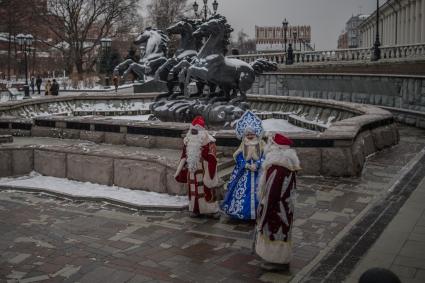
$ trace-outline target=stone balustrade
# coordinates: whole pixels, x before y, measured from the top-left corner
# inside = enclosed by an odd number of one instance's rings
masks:
[[[338,49],[332,50],[312,51],[294,52],[294,64],[307,64],[334,61],[370,61],[373,50],[370,48],[354,48],[352,49]],[[381,55],[382,59],[402,59],[425,58],[425,43],[420,44],[401,45],[389,46],[381,46]],[[258,59],[263,58],[278,64],[285,64],[287,57],[287,52],[277,52],[275,53],[264,53],[241,55],[237,55],[227,56],[230,58],[238,58],[248,63],[252,63]]]

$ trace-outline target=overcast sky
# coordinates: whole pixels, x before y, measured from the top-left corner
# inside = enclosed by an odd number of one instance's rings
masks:
[[[370,0],[217,0],[219,4],[218,13],[225,15],[235,31],[233,37],[241,29],[251,37],[254,37],[255,29],[255,25],[262,26],[280,26],[285,17],[291,25],[310,25],[312,29],[312,43],[316,43],[316,49],[331,49],[336,48],[338,36],[345,26],[346,21],[352,16],[359,13],[366,14],[372,13],[376,8],[376,1]],[[192,4],[194,0],[188,0],[188,4]],[[197,0],[198,4],[202,4],[202,0]],[[381,5],[386,0],[380,0]],[[214,0],[209,0],[210,5]]]

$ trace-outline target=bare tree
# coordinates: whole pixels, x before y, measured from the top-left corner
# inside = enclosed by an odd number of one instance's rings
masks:
[[[8,44],[7,67],[7,76],[10,80],[11,70],[11,61],[12,51],[14,51],[15,63],[14,69],[14,73],[16,74],[17,50],[16,43],[14,39],[17,34],[31,31],[30,27],[31,25],[31,12],[30,8],[31,0],[23,0],[19,1],[13,0],[0,0],[0,31],[8,33]]]
[[[187,0],[151,0],[147,6],[147,10],[149,19],[152,26],[159,29],[164,30],[185,14],[188,10],[187,4]]]
[[[47,9],[41,7],[37,11],[38,17],[53,35],[53,40],[42,39],[45,43],[60,50],[68,60],[68,68],[72,70],[74,65],[77,72],[81,74],[92,69],[96,62],[96,60],[93,55],[100,43],[100,40],[104,37],[114,37],[117,32],[121,32],[131,26],[131,20],[137,12],[137,0],[48,0],[48,5]]]

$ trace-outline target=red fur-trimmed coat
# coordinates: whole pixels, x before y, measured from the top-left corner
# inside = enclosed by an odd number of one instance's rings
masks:
[[[186,145],[184,145],[180,161],[175,177],[176,181],[182,183],[186,183],[188,186],[189,210],[198,214],[206,214],[218,212],[218,203],[217,203],[214,189],[219,185],[219,180],[217,174],[217,169],[216,146],[214,142],[211,142],[201,147],[201,157],[198,163],[198,169],[192,173],[187,169],[187,154]]]
[[[274,151],[266,153],[266,159],[263,164],[262,170],[262,174],[259,185],[259,204],[257,216],[257,224],[256,251],[258,255],[268,262],[283,264],[290,262],[292,254],[291,247],[291,232],[293,224],[296,181],[296,171],[301,169],[299,163],[298,157],[293,149],[281,149],[277,146]]]

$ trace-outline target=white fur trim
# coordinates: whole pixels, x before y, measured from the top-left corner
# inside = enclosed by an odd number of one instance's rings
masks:
[[[217,168],[214,170],[216,171],[213,179],[212,177],[211,179],[208,168],[208,163],[207,161],[203,161],[204,168],[205,174],[204,172],[203,181],[204,185],[209,188],[214,188],[219,186],[220,184],[220,183],[217,172]]]
[[[259,188],[258,192],[261,200],[262,191],[266,181],[267,170],[273,165],[282,166],[292,171],[296,171],[301,170],[300,163],[297,155],[295,149],[283,149],[277,148],[266,153],[266,158],[262,165],[261,170],[261,176],[259,182],[258,188]]]
[[[264,162],[263,163],[262,168],[263,168],[265,172],[270,166],[275,165],[282,166],[292,171],[296,171],[301,170],[300,163],[300,162],[297,155],[295,150],[290,148],[285,149],[279,148],[277,149],[273,149],[270,151],[266,153],[266,158]]]
[[[213,202],[206,202],[205,198],[199,198],[198,200],[199,210],[200,214],[210,214],[218,212],[219,210],[218,202],[217,201]]]
[[[175,174],[174,177],[177,177],[180,173],[184,166],[186,162],[186,158],[182,158],[179,163]]]
[[[255,249],[257,254],[266,261],[268,262],[280,264],[286,264],[290,262],[292,258],[292,248],[290,242],[278,241],[271,241],[263,236],[260,232],[257,235]]]

